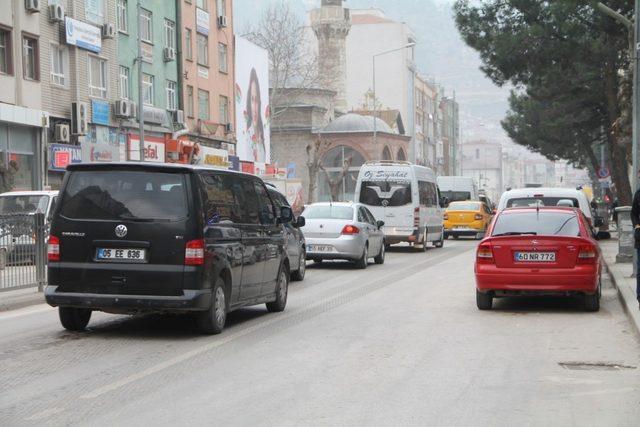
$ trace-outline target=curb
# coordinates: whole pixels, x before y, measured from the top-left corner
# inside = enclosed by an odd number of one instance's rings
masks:
[[[0,312],[15,310],[26,307],[45,303],[44,294],[36,292],[17,296],[11,296],[5,300],[0,300]]]
[[[625,296],[624,290],[621,287],[617,280],[616,275],[609,266],[609,262],[603,257],[604,263],[607,271],[617,292],[620,301],[627,315],[631,322],[634,326],[638,335],[640,336],[640,313],[637,309],[638,302],[634,297],[632,300],[632,307],[629,306],[629,300]]]

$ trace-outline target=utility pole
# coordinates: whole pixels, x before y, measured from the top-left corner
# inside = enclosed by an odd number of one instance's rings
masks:
[[[143,84],[142,80],[143,74],[143,56],[141,32],[142,28],[141,21],[141,1],[137,0],[138,46],[138,54],[137,58],[138,66],[138,111],[139,133],[139,158],[141,162],[144,162],[144,112],[143,89]]]
[[[640,150],[638,146],[640,135],[640,82],[640,74],[639,70],[640,66],[640,0],[636,0],[634,14],[635,14],[634,25],[635,29],[634,33],[633,48],[630,53],[632,55],[631,59],[634,65],[633,70],[633,124],[632,145],[633,167],[632,176],[633,174],[633,190],[637,191],[639,187],[638,174],[638,169],[640,166]]]

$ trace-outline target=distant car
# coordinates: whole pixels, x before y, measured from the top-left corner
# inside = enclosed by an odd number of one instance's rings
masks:
[[[308,259],[318,262],[337,259],[353,261],[357,268],[363,269],[367,268],[369,258],[374,258],[375,264],[383,264],[385,259],[385,238],[382,228],[385,222],[376,220],[369,210],[364,205],[357,203],[316,203],[306,207],[303,213],[306,223],[302,228],[306,241],[306,253]]]
[[[444,220],[445,238],[452,237],[457,238],[461,236],[471,236],[480,239],[484,236],[492,218],[492,212],[484,203],[476,201],[459,202],[451,202],[445,211],[443,218]]]
[[[534,208],[507,209],[498,213],[489,230],[487,236],[478,246],[475,267],[477,307],[481,310],[488,310],[492,308],[493,298],[516,296],[541,295],[559,295],[568,296],[579,295],[584,298],[585,310],[598,312],[600,304],[602,267],[600,250],[584,214],[577,208],[558,208],[540,207]]]
[[[298,281],[304,280],[306,269],[306,253],[305,238],[300,228],[305,225],[305,217],[300,216],[290,223],[283,224],[285,232],[285,243],[289,259],[289,263],[291,267],[291,279]],[[273,185],[265,182],[270,196],[278,210],[284,207],[292,208],[284,195],[275,189]]]

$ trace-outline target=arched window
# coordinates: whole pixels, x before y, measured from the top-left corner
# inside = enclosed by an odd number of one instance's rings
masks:
[[[385,146],[382,153],[382,160],[392,160],[391,152],[390,151],[389,147]]]
[[[401,147],[398,151],[397,156],[397,160],[400,161],[406,161],[406,155],[403,149]]]
[[[348,201],[354,199],[355,186],[360,167],[365,163],[365,159],[363,155],[351,147],[343,146],[338,146],[328,151],[323,157],[321,162],[323,169],[319,172],[318,181],[318,201]]]

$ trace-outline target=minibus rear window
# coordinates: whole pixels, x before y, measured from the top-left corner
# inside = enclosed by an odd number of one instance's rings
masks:
[[[396,207],[408,205],[412,203],[412,192],[411,183],[407,181],[386,181],[362,181],[361,186],[359,202],[371,206],[381,206]]]

